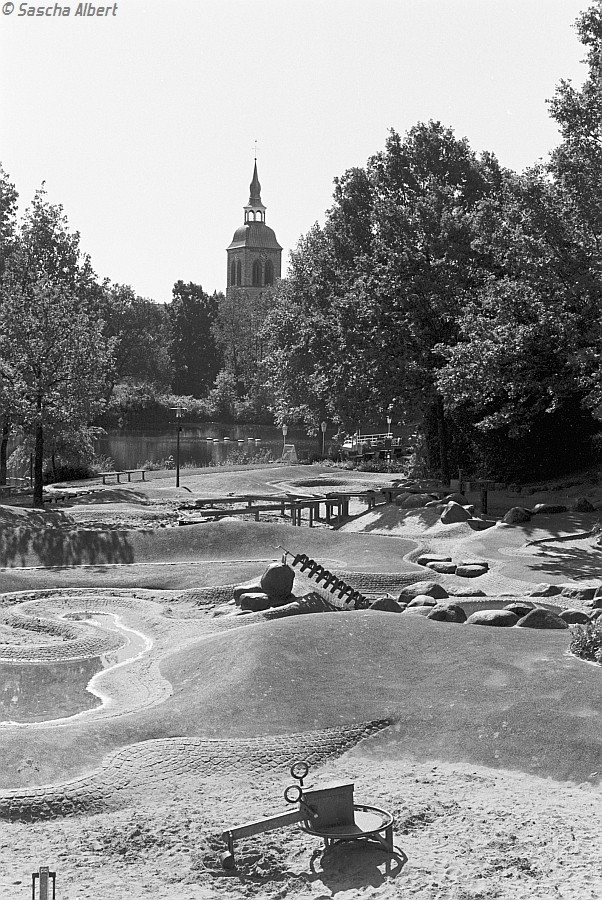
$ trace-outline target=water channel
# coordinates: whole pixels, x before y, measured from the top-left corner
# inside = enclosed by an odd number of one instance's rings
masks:
[[[123,646],[100,657],[52,663],[41,662],[11,663],[0,663],[0,723],[31,723],[49,721],[71,717],[86,710],[100,707],[107,698],[97,683],[101,673],[125,664],[142,655],[151,645],[150,640],[140,633],[124,625],[116,614],[98,614],[83,621],[110,631],[117,631],[127,640]]]

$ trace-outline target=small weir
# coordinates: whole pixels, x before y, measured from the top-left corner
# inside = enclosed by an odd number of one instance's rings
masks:
[[[0,724],[15,723],[36,723],[71,717],[87,710],[102,706],[107,697],[100,687],[103,674],[109,670],[138,658],[150,648],[152,642],[141,633],[124,625],[117,614],[103,613],[84,620],[80,619],[109,631],[117,632],[126,638],[126,643],[118,649],[99,657],[61,662],[0,663]]]

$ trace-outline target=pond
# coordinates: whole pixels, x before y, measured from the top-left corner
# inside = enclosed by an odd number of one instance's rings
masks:
[[[180,436],[180,466],[206,466],[223,464],[230,458],[237,456],[243,451],[248,455],[260,455],[270,451],[274,459],[281,457],[284,441],[281,430],[274,426],[241,425],[218,423],[205,423],[195,425],[183,424]],[[138,468],[148,463],[161,463],[167,458],[176,456],[176,424],[170,428],[153,430],[111,430],[95,441],[96,455],[112,458],[116,469]],[[321,436],[309,437],[303,429],[289,428],[286,443],[294,444],[298,455],[321,451]],[[328,433],[325,440],[328,449]]]

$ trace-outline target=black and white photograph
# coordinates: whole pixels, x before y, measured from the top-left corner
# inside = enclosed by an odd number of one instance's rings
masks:
[[[0,0],[0,900],[602,900],[602,0]]]

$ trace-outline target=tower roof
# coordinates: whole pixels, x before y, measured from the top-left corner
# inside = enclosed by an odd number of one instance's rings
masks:
[[[258,178],[257,163],[255,159],[253,177],[250,186],[250,194],[248,206],[258,207],[257,206],[263,207],[261,199],[261,186]]]
[[[263,222],[251,222],[237,228],[234,234],[232,241],[228,247],[227,250],[239,249],[245,247],[252,249],[258,249],[283,250],[276,239],[275,232]]]

